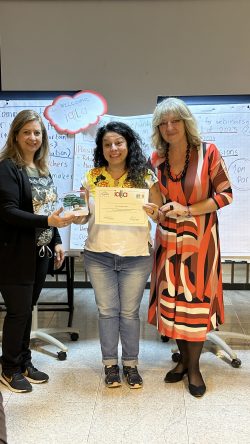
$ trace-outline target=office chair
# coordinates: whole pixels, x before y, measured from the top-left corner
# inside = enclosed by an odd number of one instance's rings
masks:
[[[242,334],[244,333],[230,332],[214,330],[207,333],[206,337],[206,341],[209,341],[220,347],[224,351],[228,354],[231,359],[231,363],[232,367],[237,368],[241,367],[241,360],[238,358],[236,353],[232,349],[222,338],[225,337],[225,338],[240,339],[250,342],[250,335]],[[176,346],[172,348],[172,359],[174,362],[178,362],[180,358],[180,355]],[[162,334],[161,339],[164,342],[168,342],[169,338],[163,335]]]
[[[31,339],[39,339],[50,344],[57,346],[61,351],[57,352],[57,356],[60,361],[65,360],[67,356],[68,347],[51,335],[59,333],[69,333],[72,341],[76,341],[79,337],[79,331],[72,327],[50,328],[44,328],[38,329],[38,306],[36,305],[33,310],[32,317],[32,324]]]
[[[69,311],[68,327],[46,328],[38,329],[38,306],[47,305],[65,305],[65,303],[58,303],[48,302],[40,303],[34,307],[32,315],[32,324],[31,339],[40,339],[50,344],[57,346],[61,351],[56,353],[59,360],[65,360],[67,356],[67,352],[68,350],[67,346],[51,335],[59,333],[69,333],[72,341],[77,341],[79,337],[79,330],[72,327],[73,314],[74,308],[74,257],[66,256],[64,261],[62,265],[58,270],[54,270],[52,275],[66,274],[67,294],[67,304],[68,308],[64,309],[56,308],[54,306],[53,311]]]

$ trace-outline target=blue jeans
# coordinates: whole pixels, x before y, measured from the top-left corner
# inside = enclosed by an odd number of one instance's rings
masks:
[[[95,298],[99,313],[99,330],[102,355],[104,365],[114,365],[118,363],[118,345],[120,336],[122,348],[122,365],[134,366],[138,363],[140,328],[139,309],[145,286],[152,269],[153,261],[153,252],[151,248],[151,256],[123,257],[106,252],[102,253],[92,252],[85,249],[84,256],[85,267],[88,274],[95,293]]]

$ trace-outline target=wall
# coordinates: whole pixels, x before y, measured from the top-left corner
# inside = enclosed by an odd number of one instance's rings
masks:
[[[128,0],[56,1],[7,1],[0,1],[0,37],[2,68],[2,90],[68,90],[91,89],[98,91],[108,100],[108,114],[121,115],[146,114],[152,112],[158,95],[250,94],[250,61],[249,54],[250,28],[249,24],[250,8],[250,0],[142,0],[132,1]]]

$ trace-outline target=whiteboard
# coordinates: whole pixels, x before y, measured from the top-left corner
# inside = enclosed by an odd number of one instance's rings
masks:
[[[249,231],[250,213],[249,209],[250,195],[250,152],[249,148],[250,140],[250,112],[249,105],[229,105],[224,104],[215,106],[203,105],[190,106],[196,117],[204,140],[216,144],[220,151],[224,159],[228,169],[233,191],[233,203],[227,207],[223,208],[218,211],[220,239],[221,241],[221,251],[224,256],[250,256],[250,236]]]
[[[249,206],[250,202],[250,96],[191,96],[182,97],[189,105],[197,120],[203,140],[216,144],[220,151],[227,165],[233,188],[234,200],[232,204],[218,211],[222,255],[228,257],[250,257],[250,232],[249,228],[250,216]],[[52,176],[60,194],[75,189],[79,189],[83,175],[93,166],[92,162],[95,137],[97,126],[92,126],[89,130],[73,135],[60,134],[51,126],[47,120],[43,117],[44,122],[48,132],[50,144],[50,156],[49,165]],[[27,93],[23,92],[23,97],[12,98],[10,93],[0,92],[0,148],[4,145],[10,125],[16,113],[25,108],[34,109],[43,116],[44,110],[60,92],[48,93],[40,93],[39,97],[33,97],[31,92]],[[152,114],[137,116],[118,116],[104,115],[100,121],[99,126],[111,120],[119,120],[125,122],[138,132],[142,139],[144,153],[148,158],[152,152],[150,139]],[[73,225],[69,228],[60,230],[65,250],[82,250],[87,234],[87,227]]]

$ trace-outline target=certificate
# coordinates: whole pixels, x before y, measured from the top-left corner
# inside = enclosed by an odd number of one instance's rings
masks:
[[[148,227],[148,219],[147,215],[143,209],[143,205],[148,202],[149,191],[148,189],[128,188],[104,187],[95,187],[95,223],[100,224],[122,226],[135,226]]]

